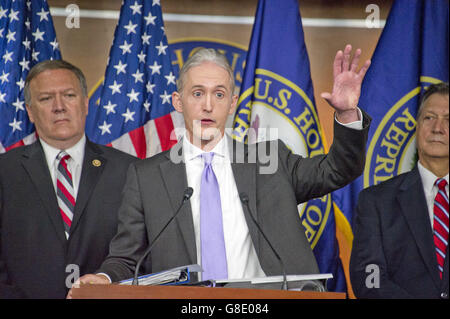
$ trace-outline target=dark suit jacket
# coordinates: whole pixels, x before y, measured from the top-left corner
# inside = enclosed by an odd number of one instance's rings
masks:
[[[271,142],[276,147],[275,154],[277,169],[273,174],[260,174],[260,170],[263,165],[257,155],[258,145],[247,146],[228,139],[229,149],[236,148],[245,149],[243,155],[236,151],[232,155],[232,169],[238,192],[248,193],[251,210],[282,259],[288,274],[307,274],[319,272],[316,261],[305,235],[305,230],[300,221],[297,205],[312,198],[319,197],[343,186],[361,174],[364,164],[364,158],[369,120],[365,115],[364,127],[363,131],[355,131],[336,124],[333,144],[328,155],[306,158],[291,153],[282,142]],[[148,246],[179,206],[185,189],[188,185],[184,163],[174,163],[170,158],[170,152],[164,152],[138,163],[130,165],[122,205],[119,211],[119,224],[118,233],[111,243],[110,255],[98,271],[106,273],[115,281],[132,277],[136,263]],[[188,202],[172,224],[168,227],[155,245],[150,256],[151,262],[143,272],[150,273],[182,265],[197,263],[195,239],[191,208]],[[281,273],[279,262],[252,221],[248,211],[244,206],[244,213],[250,235],[262,268],[267,275],[276,275]],[[171,150],[175,153],[181,141]],[[251,158],[259,159],[252,163]]]
[[[117,229],[117,213],[128,166],[137,159],[120,151],[86,141],[85,153],[76,205],[69,238],[66,239],[54,189],[42,147],[39,141],[31,145],[14,149],[0,156],[0,297],[52,298],[65,298],[67,292],[66,277],[75,274],[73,266],[66,267],[71,264],[79,266],[79,276],[95,271],[107,255],[110,241]],[[100,160],[101,164],[98,168],[92,164],[94,159]]]
[[[449,266],[448,247],[445,261],[443,279],[440,280],[434,246],[432,230],[420,175],[417,166],[410,172],[402,174],[376,186],[369,187],[361,192],[359,196],[356,215],[354,223],[354,238],[350,266],[351,283],[356,296],[360,298],[439,298],[443,292],[448,295],[449,285]],[[366,288],[367,275],[375,273],[369,268],[366,273],[366,267],[371,264],[377,265],[379,269],[379,288]],[[373,278],[369,277],[369,286],[373,286],[370,282]]]

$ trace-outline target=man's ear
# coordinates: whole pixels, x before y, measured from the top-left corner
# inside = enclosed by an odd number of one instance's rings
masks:
[[[232,98],[231,106],[229,112],[230,116],[231,115],[235,112],[237,105],[238,99],[238,95],[233,95]]]
[[[28,116],[30,120],[30,122],[34,123],[34,118],[32,113],[31,106],[29,104],[25,104]]]
[[[89,105],[89,97],[85,97],[84,102],[86,110],[86,116],[88,115]]]
[[[172,104],[176,111],[180,113],[182,113],[183,112],[181,98],[181,94],[176,91],[175,90],[172,94]]]

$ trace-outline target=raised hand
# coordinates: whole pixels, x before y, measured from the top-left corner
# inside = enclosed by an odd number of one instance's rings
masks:
[[[321,97],[325,99],[335,110],[337,119],[342,123],[348,123],[358,120],[357,106],[360,95],[362,81],[366,72],[370,65],[370,60],[367,60],[358,72],[357,71],[359,61],[361,54],[361,49],[356,49],[353,59],[350,61],[352,46],[347,44],[344,51],[339,50],[336,54],[333,66],[333,74],[334,80],[332,93],[325,92],[321,94]]]

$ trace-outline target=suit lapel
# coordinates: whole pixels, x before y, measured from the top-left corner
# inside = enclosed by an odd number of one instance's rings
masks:
[[[256,163],[248,163],[248,157],[249,149],[246,144],[235,142],[227,136],[228,149],[230,153],[231,165],[235,180],[238,193],[246,193],[249,198],[249,205],[255,219],[257,220],[256,207],[256,171],[257,167]],[[182,195],[187,186],[186,166],[182,163],[177,164],[170,160],[170,152],[166,153],[167,161],[160,164],[160,171],[165,184],[166,190],[169,196],[174,214],[182,198]],[[177,218],[177,223],[184,239],[188,253],[192,263],[196,262],[197,256],[194,230],[192,216],[191,206],[187,202],[180,212]],[[256,251],[259,252],[259,233],[250,216],[246,207],[243,207],[245,217]],[[182,153],[181,140],[174,147],[175,150],[179,150],[178,158],[182,158]]]
[[[238,193],[238,194],[245,193],[248,195],[251,212],[255,220],[258,220],[256,202],[256,173],[257,167],[256,163],[252,163],[249,158],[256,158],[256,156],[248,155],[256,152],[256,148],[233,140],[231,137],[226,136],[228,143],[228,149],[230,153],[230,159],[233,161],[231,165]],[[253,221],[249,215],[250,213],[245,205],[242,205],[243,210],[247,225],[256,251],[259,255],[260,242],[259,244],[259,232]]]
[[[417,166],[405,177],[405,179],[400,186],[400,190],[397,197],[402,212],[406,220],[429,272],[437,288],[439,289],[441,282],[437,269],[438,267],[434,249],[433,235],[428,213],[428,209],[426,205],[426,201],[420,176]]]
[[[170,158],[170,151],[166,153],[167,161],[160,163],[160,170],[171,204],[172,214],[176,214],[175,213],[181,203],[185,189],[187,188],[187,180],[186,171],[184,163],[174,163]],[[191,206],[189,202],[186,202],[181,209],[175,221],[177,224],[183,237],[190,260],[190,263],[197,263],[197,258],[196,245]],[[182,149],[181,147],[182,139],[173,148],[173,150],[178,150],[178,158],[182,159]]]
[[[73,220],[70,230],[70,234],[72,235],[76,229],[82,216],[85,212],[85,208],[88,201],[92,195],[94,189],[100,178],[106,164],[107,164],[107,160],[101,156],[102,152],[96,145],[87,140],[86,139],[85,153],[83,161],[83,164],[76,202]]]
[[[44,152],[39,141],[37,141],[26,149],[23,154],[22,165],[29,175],[32,183],[33,184],[43,203],[47,214],[54,228],[58,238],[60,239],[63,245],[65,245],[67,241],[64,232],[64,225],[60,214],[55,192],[48,167],[46,161]]]

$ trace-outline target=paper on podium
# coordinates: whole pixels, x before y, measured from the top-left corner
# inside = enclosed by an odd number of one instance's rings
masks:
[[[195,272],[201,272],[202,268],[197,264],[190,265],[182,266],[163,271],[161,272],[144,275],[138,277],[139,285],[174,285],[179,284],[188,283],[190,279],[190,273]],[[119,282],[120,285],[131,285],[133,281],[133,277]]]
[[[217,287],[241,288],[268,289],[279,289],[279,285],[283,283],[283,276],[269,276],[267,277],[236,279],[216,280],[214,285]],[[324,274],[294,275],[287,275],[286,279],[288,283],[288,290],[307,291],[319,291],[321,292],[326,291],[326,282],[328,279],[333,278],[333,274],[328,273]]]

